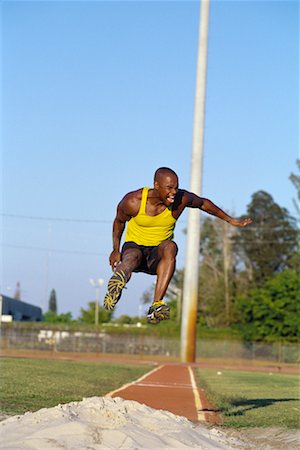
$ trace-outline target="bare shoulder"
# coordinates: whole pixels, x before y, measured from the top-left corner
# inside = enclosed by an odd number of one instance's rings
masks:
[[[132,206],[141,201],[143,188],[140,188],[140,189],[133,191],[130,192],[125,195],[121,201],[121,203],[126,204],[132,205]]]
[[[177,220],[187,206],[189,206],[189,192],[183,189],[179,189],[176,194],[174,202],[172,206],[172,213],[173,217]]]
[[[182,190],[182,201],[184,205],[185,206],[189,206],[189,205],[192,201],[193,195],[192,193],[186,190],[182,189],[181,192]]]
[[[174,206],[180,208],[180,209],[184,209],[186,207],[191,203],[192,199],[192,194],[186,190],[182,189],[179,189],[176,195],[176,198]]]
[[[203,199],[199,197],[195,194],[186,190],[182,189],[179,189],[177,193],[173,208],[173,216],[177,219],[186,207],[199,208],[201,208],[203,204]]]
[[[126,215],[130,216],[134,216],[138,213],[142,196],[142,192],[143,188],[140,188],[140,189],[127,193],[120,202],[117,209],[121,209]]]

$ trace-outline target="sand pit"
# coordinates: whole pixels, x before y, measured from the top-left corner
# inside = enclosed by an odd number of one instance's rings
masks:
[[[0,449],[11,450],[30,450],[65,449],[71,450],[124,449],[177,449],[194,448],[206,450],[213,449],[238,449],[253,448],[252,445],[246,445],[236,437],[230,437],[221,431],[201,425],[194,425],[186,419],[166,411],[156,410],[134,401],[124,400],[120,398],[100,397],[85,398],[80,402],[74,402],[35,412],[9,418],[0,423]]]

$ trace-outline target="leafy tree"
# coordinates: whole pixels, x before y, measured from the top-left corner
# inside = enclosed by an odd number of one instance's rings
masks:
[[[88,309],[81,308],[80,312],[79,321],[85,323],[94,324],[95,322],[95,311],[96,305],[95,301],[88,303]],[[104,308],[100,306],[99,305],[98,316],[98,323],[104,323],[108,322],[112,319],[113,313],[115,311],[108,311]]]
[[[273,340],[278,338],[295,339],[300,337],[300,275],[294,270],[288,269],[269,279],[262,288],[256,288],[250,291],[249,295],[244,295],[237,298],[237,306],[239,310],[241,322],[243,326],[243,333],[245,338],[249,340]]]
[[[72,318],[72,313],[70,312],[60,314],[56,314],[58,313],[51,311],[49,311],[44,314],[44,321],[48,323],[63,323],[68,324],[74,322]]]
[[[50,311],[56,314],[57,312],[57,300],[56,293],[55,289],[52,289],[50,294],[49,303],[48,311]]]
[[[247,206],[247,215],[253,219],[253,224],[242,230],[242,233],[238,234],[235,239],[235,246],[247,271],[248,277],[252,284],[259,287],[263,286],[266,280],[275,274],[293,266],[292,260],[294,255],[297,250],[298,238],[298,232],[295,219],[288,213],[287,209],[279,206],[273,199],[271,195],[264,191],[259,191],[253,194],[251,203]]]

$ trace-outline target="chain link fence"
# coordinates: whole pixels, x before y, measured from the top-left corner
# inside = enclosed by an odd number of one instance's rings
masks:
[[[158,355],[176,357],[180,357],[180,339],[153,336],[110,333],[106,331],[78,331],[74,330],[60,331],[45,329],[30,329],[19,327],[1,327],[0,334],[0,349],[40,350],[56,352],[112,353],[119,354],[146,355]],[[300,363],[300,348],[298,344],[251,342],[245,342],[236,340],[202,339],[197,341],[197,358],[211,358],[257,360],[272,361],[280,363]]]

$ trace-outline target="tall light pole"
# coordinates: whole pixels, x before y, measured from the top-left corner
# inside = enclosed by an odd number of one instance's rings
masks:
[[[196,335],[197,313],[198,287],[199,251],[200,241],[200,216],[199,211],[190,208],[188,215],[187,242],[183,294],[181,337],[181,358],[183,362],[191,362],[195,361],[196,355]],[[202,169],[204,130],[205,101],[206,85],[207,46],[208,42],[209,0],[202,0],[201,2],[198,52],[197,65],[196,85],[193,132],[193,140],[191,166],[190,190],[196,194],[201,196],[202,180]]]
[[[96,293],[95,304],[95,325],[98,325],[99,321],[99,288],[104,284],[104,280],[101,278],[96,279],[96,280],[91,278],[89,281],[91,285],[95,288]]]

